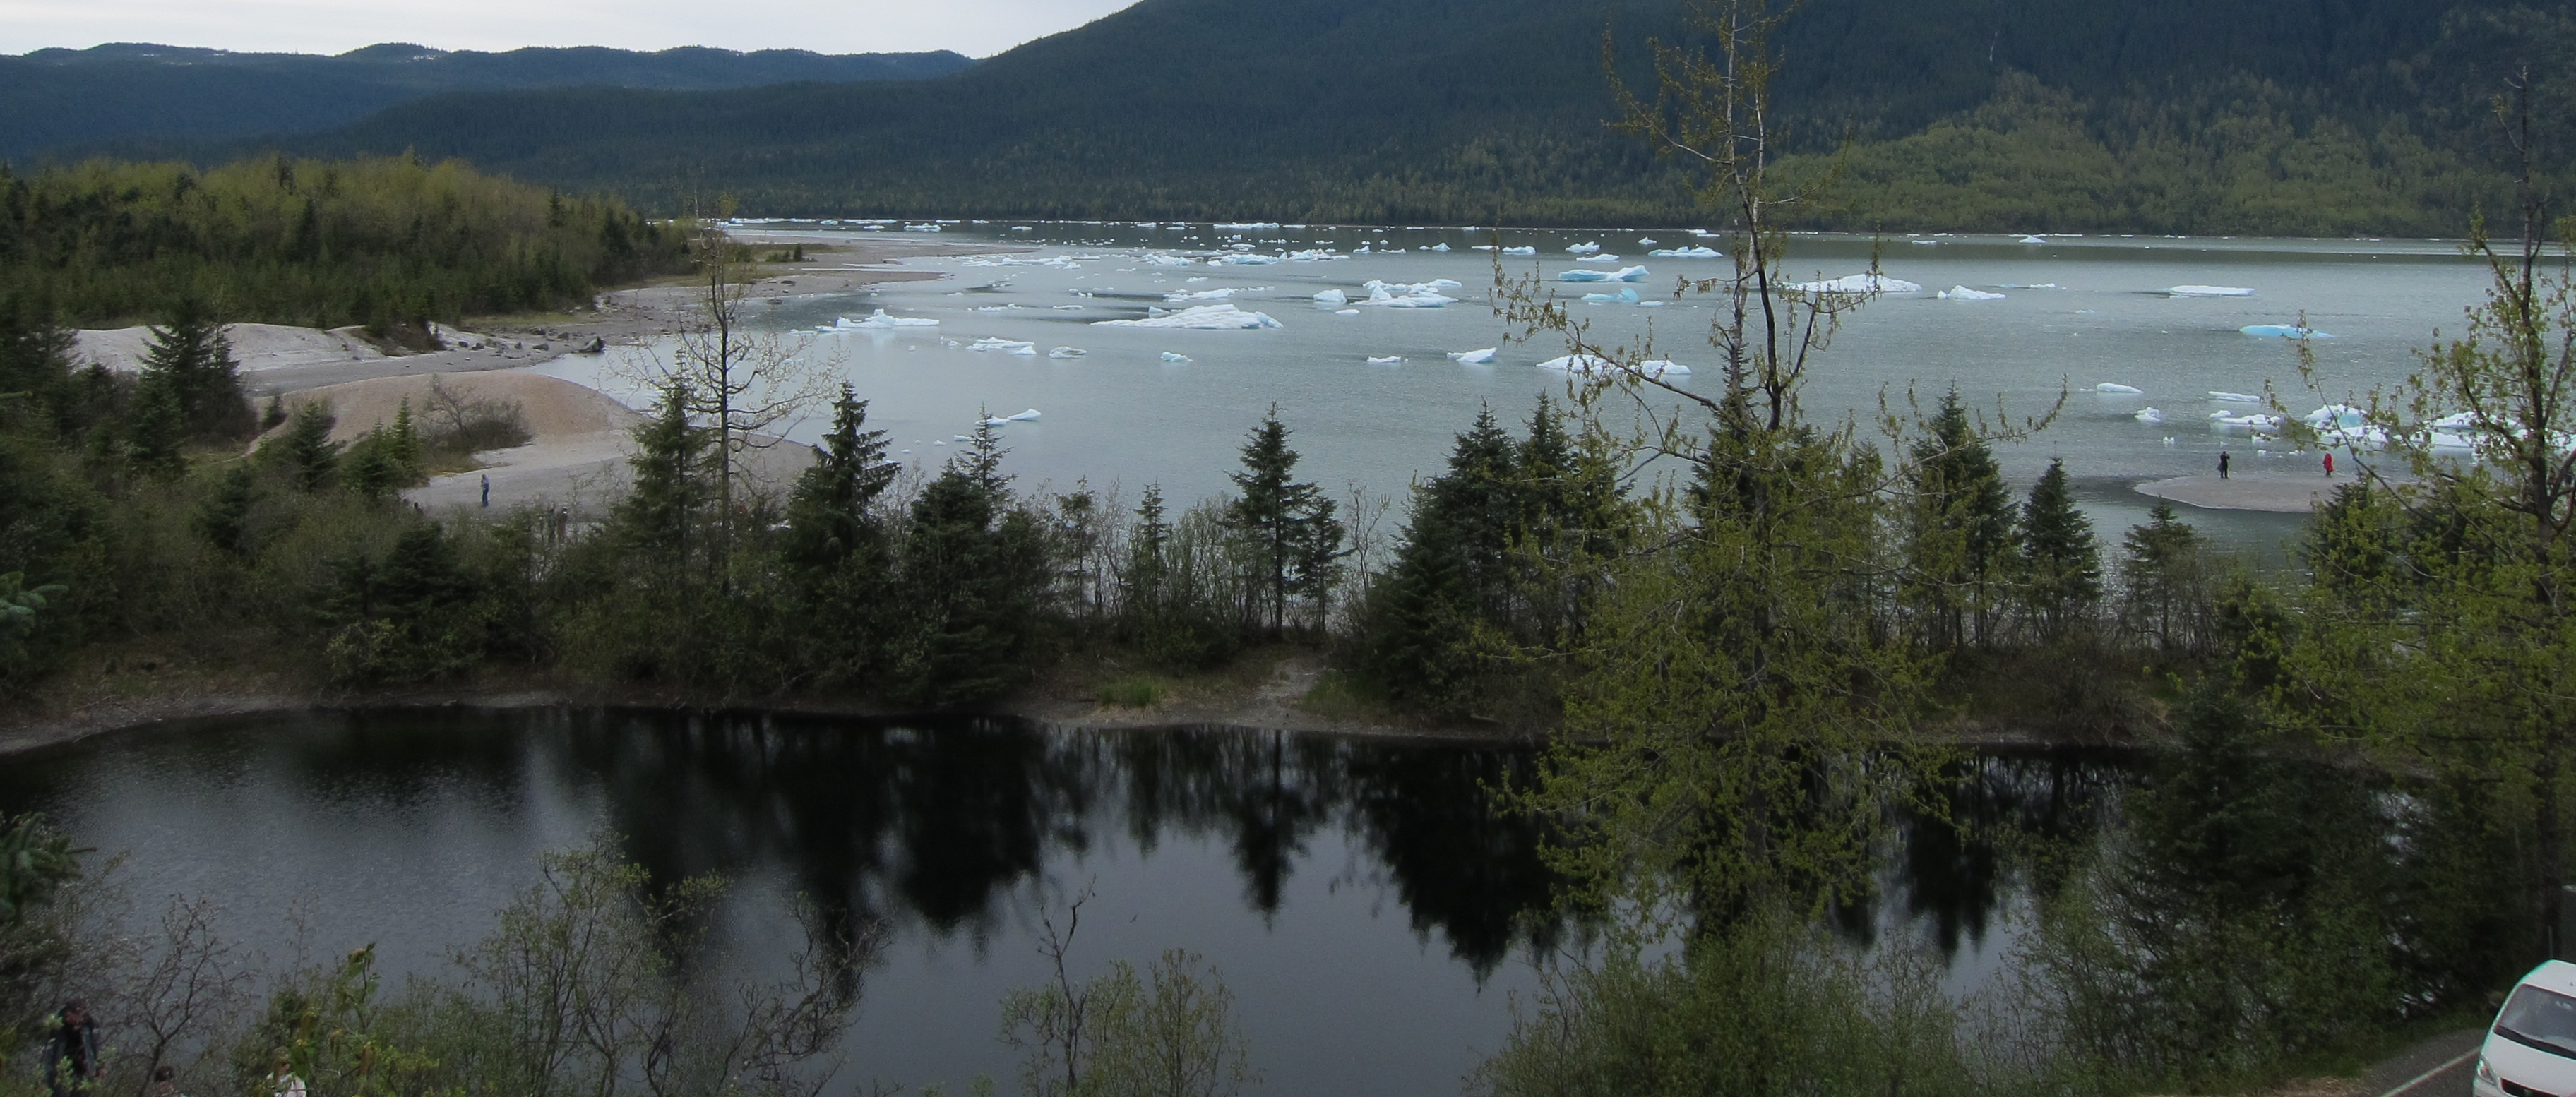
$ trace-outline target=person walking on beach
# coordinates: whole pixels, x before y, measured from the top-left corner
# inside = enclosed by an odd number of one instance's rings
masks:
[[[2324,476],[2330,477],[2334,475],[2335,461],[2331,451],[2326,451],[2323,457]]]
[[[481,505],[486,508],[490,505],[491,483],[487,473],[481,477]]]
[[[101,1048],[96,1021],[89,1016],[85,1001],[74,998],[53,1018],[44,1051],[44,1078],[52,1097],[70,1097],[88,1092],[101,1067]]]
[[[2230,471],[2231,459],[2230,454],[2223,448],[2218,460],[2218,475],[2222,480],[2230,478]]]

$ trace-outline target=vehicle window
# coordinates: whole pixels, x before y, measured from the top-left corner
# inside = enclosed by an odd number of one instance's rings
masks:
[[[2526,985],[2518,988],[2504,1006],[2494,1027],[2496,1034],[2539,1049],[2576,1059],[2576,999],[2534,986]]]

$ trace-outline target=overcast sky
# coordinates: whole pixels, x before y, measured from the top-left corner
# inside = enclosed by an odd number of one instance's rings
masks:
[[[84,48],[107,42],[146,42],[247,51],[334,53],[381,42],[412,42],[445,49],[503,50],[525,46],[597,45],[649,50],[694,44],[735,49],[798,48],[825,53],[902,52],[950,49],[975,57],[990,56],[1023,42],[1074,27],[1129,5],[1134,0],[760,0],[756,3],[691,0],[0,0],[0,52],[21,53],[44,47]]]

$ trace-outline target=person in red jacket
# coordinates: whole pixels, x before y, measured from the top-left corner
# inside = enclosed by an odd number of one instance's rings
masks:
[[[2334,457],[2331,451],[2326,451],[2323,457],[2324,474],[2328,477],[2334,476],[2335,466]]]

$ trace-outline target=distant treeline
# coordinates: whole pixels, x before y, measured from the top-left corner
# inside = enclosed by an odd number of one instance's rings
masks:
[[[684,215],[723,190],[761,214],[1261,220],[1390,224],[1666,225],[1710,222],[1672,165],[1602,126],[1614,112],[1599,48],[1605,26],[1617,35],[1622,71],[1651,98],[1640,64],[1648,37],[1682,38],[1665,2],[1605,10],[1536,0],[1388,5],[1339,0],[1279,9],[1205,0],[1155,0],[940,79],[691,92],[572,88],[452,95],[405,104],[335,132],[282,139],[283,147],[337,156],[415,149],[567,188],[613,191],[653,211]],[[2575,120],[2576,15],[2482,0],[2218,0],[2190,7],[2002,0],[1926,5],[1884,0],[1817,0],[1785,27],[1775,137],[1794,171],[1821,172],[1850,144],[1838,201],[1799,211],[1787,228],[2456,236],[2472,211],[2512,205],[2490,99],[2528,70],[2541,163],[2563,166]]]
[[[265,156],[202,171],[185,164],[94,161],[19,177],[0,165],[0,297],[41,305],[62,323],[93,326],[150,320],[182,297],[200,301],[225,319],[329,327],[365,323],[380,330],[476,314],[585,305],[599,286],[685,269],[685,249],[678,230],[650,223],[614,198],[560,193],[478,173],[461,164],[400,157],[329,162]]]

